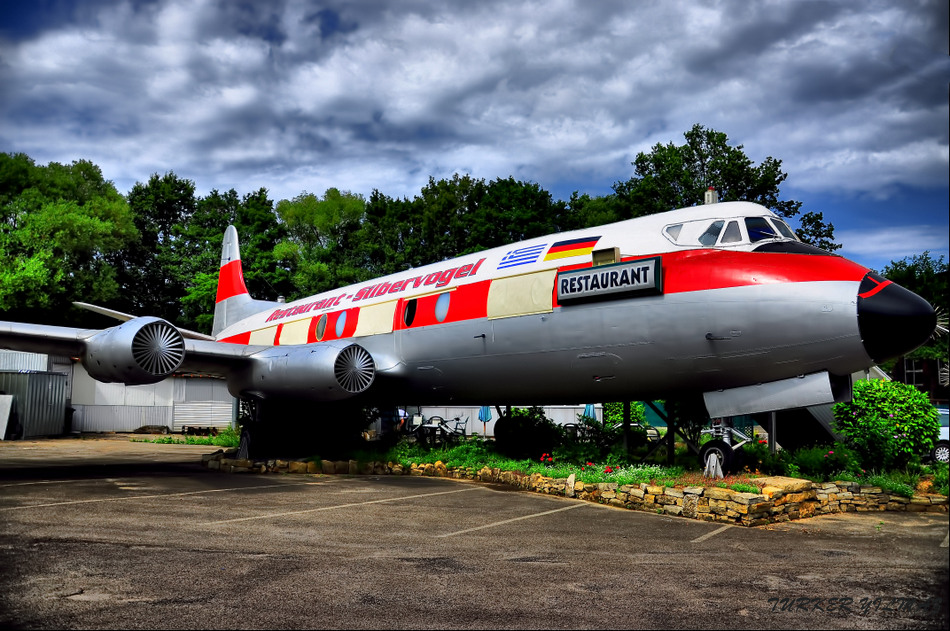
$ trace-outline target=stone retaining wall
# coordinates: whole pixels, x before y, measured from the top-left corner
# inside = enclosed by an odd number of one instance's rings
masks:
[[[755,526],[832,513],[879,511],[913,511],[948,512],[948,498],[940,495],[918,495],[908,498],[884,492],[881,488],[842,481],[819,483],[794,478],[772,477],[756,479],[763,485],[759,494],[740,492],[718,487],[691,486],[679,488],[643,484],[621,485],[614,483],[589,484],[575,480],[573,475],[566,479],[549,478],[538,474],[529,475],[485,467],[479,470],[446,467],[442,462],[404,467],[400,464],[377,462],[362,463],[354,460],[313,462],[281,460],[255,461],[235,459],[223,451],[203,456],[203,464],[209,468],[229,473],[276,473],[433,476],[501,483],[536,492],[577,498],[623,508],[745,526]]]

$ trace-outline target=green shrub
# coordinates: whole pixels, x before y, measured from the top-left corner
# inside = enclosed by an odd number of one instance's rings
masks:
[[[528,408],[514,408],[509,415],[497,420],[494,428],[496,444],[499,452],[512,458],[530,459],[539,457],[543,453],[551,453],[564,443],[563,429],[545,416],[543,408],[535,406]]]
[[[795,450],[786,456],[786,469],[789,469],[789,463],[797,471],[798,475],[825,481],[843,472],[858,473],[860,469],[857,458],[853,451],[839,443],[829,446],[817,446]]]
[[[881,470],[902,469],[931,449],[939,431],[938,412],[923,393],[912,386],[893,381],[868,380],[857,382],[854,387],[854,398],[851,402],[834,404],[835,427],[856,451],[865,469]]]
[[[868,478],[866,483],[880,488],[885,492],[906,497],[912,497],[916,484],[916,479],[912,484],[904,480],[898,479],[892,474],[880,474],[873,475]]]
[[[783,450],[771,454],[767,442],[746,444],[741,451],[743,455],[743,465],[747,472],[769,475],[787,475],[786,465],[789,453]]]
[[[934,491],[946,496],[950,490],[950,474],[947,473],[950,471],[950,463],[943,463],[937,462],[930,465],[929,469],[933,477],[933,485]]]

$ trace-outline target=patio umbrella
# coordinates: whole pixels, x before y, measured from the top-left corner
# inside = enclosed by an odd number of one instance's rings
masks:
[[[481,406],[478,415],[479,420],[483,421],[483,438],[485,438],[487,434],[487,422],[493,418],[491,413],[490,406]]]
[[[596,420],[595,412],[595,408],[594,404],[586,404],[584,412],[584,416],[585,416],[592,420]]]

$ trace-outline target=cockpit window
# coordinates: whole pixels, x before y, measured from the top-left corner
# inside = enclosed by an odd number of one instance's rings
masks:
[[[727,244],[742,242],[742,235],[737,221],[734,220],[729,222],[720,241],[721,244]]]
[[[709,247],[742,248],[749,245],[767,241],[800,241],[787,224],[773,216],[734,217],[698,219],[665,225],[662,230],[663,236],[678,246],[687,247]]]
[[[797,235],[793,232],[785,222],[776,218],[771,218],[771,222],[778,230],[781,235],[787,238],[793,239],[797,241],[798,239]]]
[[[712,223],[702,235],[698,239],[701,244],[705,246],[711,246],[715,244],[723,228],[724,222],[720,220]]]
[[[748,217],[744,219],[751,243],[754,243],[762,240],[778,238],[775,228],[763,217]]]

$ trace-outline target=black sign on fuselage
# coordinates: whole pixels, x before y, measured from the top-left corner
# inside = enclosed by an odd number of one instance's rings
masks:
[[[557,299],[559,304],[617,298],[634,294],[652,295],[662,293],[662,275],[661,256],[607,265],[559,272],[557,282]]]

